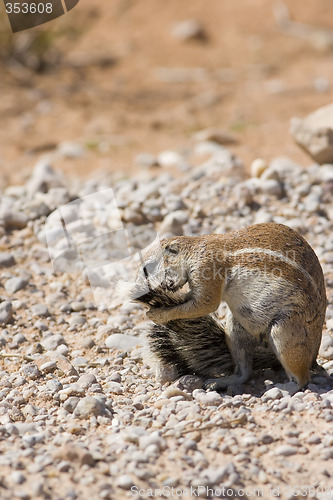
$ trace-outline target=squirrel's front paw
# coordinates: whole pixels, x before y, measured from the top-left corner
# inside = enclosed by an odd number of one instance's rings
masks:
[[[146,313],[149,319],[155,323],[160,324],[164,324],[168,322],[168,320],[166,312],[163,308],[152,308]]]

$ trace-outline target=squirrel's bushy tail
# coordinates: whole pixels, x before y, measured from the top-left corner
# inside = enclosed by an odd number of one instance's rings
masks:
[[[151,324],[147,332],[148,345],[152,355],[166,368],[171,368],[179,376],[193,374],[207,378],[214,378],[231,374],[234,369],[234,364],[225,339],[224,325],[212,314],[194,319],[180,319],[171,321],[166,325]],[[179,291],[175,292],[167,289],[161,283],[147,291],[147,286],[136,282],[133,286],[131,292],[132,300],[154,307],[169,307],[183,303],[184,294]],[[258,348],[254,356],[254,369],[277,368],[281,366],[275,354],[269,349]]]

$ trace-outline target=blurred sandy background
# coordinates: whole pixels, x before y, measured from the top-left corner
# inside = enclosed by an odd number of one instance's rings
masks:
[[[253,159],[260,157],[269,160],[275,156],[287,156],[305,165],[311,162],[294,143],[288,132],[290,117],[300,117],[333,100],[333,82],[332,4],[331,0],[286,0],[283,4],[265,0],[167,0],[121,0],[88,2],[81,0],[78,6],[68,14],[42,27],[12,35],[2,2],[0,6],[0,187],[16,182],[23,182],[41,155],[61,148],[54,166],[74,175],[84,176],[94,171],[122,172],[126,175],[138,167],[135,162],[137,155],[144,152],[157,153],[168,149],[183,150],[190,145],[196,132],[211,126],[232,135],[239,141],[232,147],[248,167]],[[277,22],[274,12],[283,12],[283,6],[288,7],[291,21],[299,23],[300,34]],[[196,37],[182,39],[179,22],[195,19],[200,29]]]

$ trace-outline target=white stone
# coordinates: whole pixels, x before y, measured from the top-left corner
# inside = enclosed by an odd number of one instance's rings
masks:
[[[282,399],[283,395],[280,389],[276,387],[273,387],[264,393],[261,399],[264,403],[270,400]]]
[[[261,177],[261,176],[268,167],[268,165],[266,161],[261,158],[256,158],[251,164],[251,173],[252,177],[257,177],[257,178]]]
[[[131,350],[141,344],[141,342],[140,338],[132,336],[125,334],[113,334],[108,337],[105,342],[106,347],[120,350],[125,351]]]
[[[173,151],[165,151],[161,153],[160,153],[157,158],[158,164],[162,167],[176,167],[180,166],[183,161],[183,157],[178,153]]]

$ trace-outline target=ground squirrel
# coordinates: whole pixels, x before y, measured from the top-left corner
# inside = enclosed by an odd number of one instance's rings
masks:
[[[151,307],[146,315],[157,324],[167,324],[174,320],[192,319],[206,316],[217,309],[222,299],[229,306],[225,328],[226,340],[235,364],[235,374],[206,380],[204,387],[211,390],[223,389],[232,384],[246,382],[252,374],[253,356],[257,345],[269,345],[274,352],[290,378],[295,380],[301,389],[309,382],[311,368],[316,366],[316,359],[320,345],[327,302],[323,274],[318,258],[306,240],[291,228],[281,224],[267,223],[255,225],[223,235],[181,236],[161,240],[162,256],[165,273],[165,287],[173,291],[180,290],[187,282],[189,289],[182,304],[166,307]],[[143,266],[143,271],[149,276],[148,270],[157,266],[157,262],[151,254]]]

